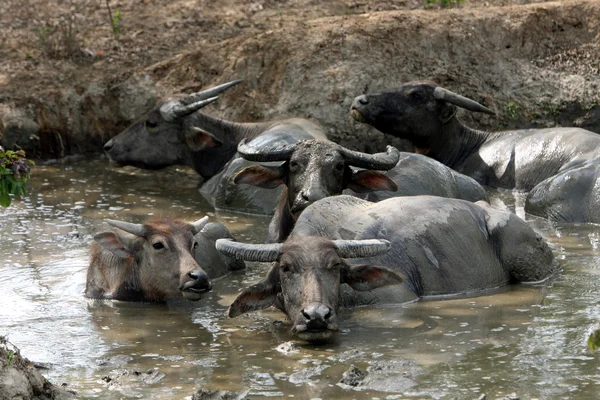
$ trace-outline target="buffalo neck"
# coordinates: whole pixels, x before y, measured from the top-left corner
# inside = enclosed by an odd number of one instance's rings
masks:
[[[458,167],[473,154],[477,153],[483,144],[492,139],[495,135],[493,133],[470,128],[462,124],[458,118],[452,118],[450,121],[443,125],[441,134],[435,140],[431,140],[428,155],[453,169]]]

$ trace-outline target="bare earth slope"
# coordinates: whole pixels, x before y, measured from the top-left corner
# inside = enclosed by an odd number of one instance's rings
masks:
[[[600,132],[600,2],[593,0],[569,0],[552,2],[467,0],[459,9],[424,9],[421,1],[280,0],[258,1],[182,1],[150,0],[110,1],[111,11],[121,13],[119,37],[112,35],[105,2],[89,1],[8,1],[0,4],[0,122],[1,142],[8,147],[20,146],[43,158],[101,151],[101,144],[123,129],[161,97],[177,91],[188,91],[242,77],[246,82],[227,93],[208,112],[236,120],[249,121],[297,116],[313,118],[325,125],[331,138],[354,148],[370,151],[381,149],[387,140],[382,134],[350,120],[347,112],[351,100],[358,94],[390,88],[408,80],[430,79],[483,103],[497,111],[498,117],[463,114],[467,122],[481,128],[496,129],[533,126],[574,125]]]

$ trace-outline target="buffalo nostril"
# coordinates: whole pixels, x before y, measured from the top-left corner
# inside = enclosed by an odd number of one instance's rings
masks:
[[[301,312],[304,317],[308,320],[310,321],[313,318],[303,309],[302,308]]]
[[[328,308],[327,312],[324,317],[325,320],[329,320],[331,316],[331,313],[332,309],[330,308]]]
[[[302,193],[301,191],[301,196],[303,200],[308,201],[309,201],[309,197],[307,193],[303,191]]]
[[[188,276],[194,280],[200,280],[201,276],[201,274],[196,272],[192,272],[188,273]]]
[[[105,143],[103,147],[104,151],[109,151],[113,148],[114,144],[112,139]]]
[[[365,105],[368,104],[368,100],[366,96],[362,95],[363,96],[359,96],[357,100],[358,100],[358,101],[361,105]]]

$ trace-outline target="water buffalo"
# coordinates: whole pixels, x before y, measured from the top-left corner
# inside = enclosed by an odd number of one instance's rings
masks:
[[[299,118],[252,123],[237,123],[209,116],[198,111],[203,107],[217,99],[216,95],[241,82],[237,80],[183,97],[169,99],[160,103],[131,126],[104,144],[104,149],[109,158],[121,165],[130,165],[147,169],[158,169],[173,165],[189,165],[207,181],[201,192],[215,208],[263,214],[272,214],[277,196],[257,188],[237,187],[230,181],[236,172],[251,164],[235,157],[237,145],[243,139],[250,141],[256,146],[277,146],[305,139],[326,139],[323,128],[310,120]]]
[[[462,124],[456,115],[457,106],[472,111],[493,114],[492,110],[474,101],[454,93],[431,82],[408,82],[396,90],[359,96],[355,98],[351,106],[351,115],[358,121],[369,124],[386,134],[410,140],[421,154],[425,154],[464,174],[473,177],[481,184],[495,187],[528,190],[535,189],[540,182],[555,177],[558,173],[600,156],[600,135],[580,128],[555,128],[518,130],[499,132],[488,132],[472,129]],[[576,184],[578,191],[570,193],[550,194],[555,197],[569,196],[569,200],[563,203],[563,208],[575,202],[577,198],[595,196],[592,192],[593,186],[586,186],[581,183]],[[591,220],[578,218],[594,213],[589,210],[583,213],[571,209],[562,213],[572,221],[586,222]],[[559,215],[538,206],[543,203],[537,202],[536,206],[528,208],[538,215]],[[580,179],[580,175],[574,171],[568,175],[573,179]],[[591,204],[598,205],[600,200],[596,197]]]
[[[377,201],[396,196],[433,195],[458,198],[473,201],[486,199],[485,190],[473,179],[458,173],[438,162],[422,155],[398,152],[395,148],[388,146],[387,152],[373,155],[352,151],[330,141],[308,140],[274,149],[268,149],[247,145],[242,141],[238,147],[238,153],[247,160],[259,162],[284,161],[280,166],[252,166],[241,171],[236,175],[234,182],[269,188],[285,185],[286,189],[282,193],[269,229],[268,242],[283,242],[287,237],[293,228],[294,222],[305,208],[316,200],[339,194],[346,188],[350,194],[372,201]],[[350,167],[366,168],[369,170],[356,170]]]
[[[220,223],[208,223],[208,216],[193,223],[188,223],[168,218],[151,219],[144,224],[135,224],[121,221],[107,220],[116,230],[97,234],[91,249],[90,264],[87,274],[85,296],[94,299],[109,299],[113,300],[159,302],[184,298],[193,301],[200,300],[205,293],[212,289],[211,279],[224,275],[231,270],[243,268],[244,264],[242,260],[222,256],[215,248],[215,241],[221,238],[233,239],[230,232]]]
[[[299,215],[307,206],[320,199],[342,193],[344,189],[349,188],[360,193],[381,190],[394,191],[398,189],[396,183],[385,175],[373,170],[386,170],[395,166],[399,158],[399,151],[388,145],[386,153],[368,154],[350,150],[332,142],[320,140],[306,140],[272,149],[247,145],[243,140],[238,147],[238,153],[247,161],[264,162],[284,161],[283,165],[275,166],[253,165],[242,170],[234,177],[234,183],[251,185],[271,189],[284,184],[285,188],[282,192],[268,231],[267,242],[283,242],[292,230]],[[368,168],[369,170],[354,171],[351,167]]]
[[[558,264],[545,241],[516,215],[494,209],[485,202],[473,203],[461,200],[430,196],[398,197],[375,203],[345,195],[318,200],[302,213],[288,239],[282,244],[246,244],[223,240],[216,241],[216,248],[225,254],[249,261],[275,262],[264,279],[241,292],[226,312],[230,317],[276,305],[287,314],[293,325],[292,329],[300,338],[311,341],[327,339],[338,329],[337,308],[377,303],[405,303],[426,296],[461,294],[475,294],[515,282],[539,282],[556,272]]]

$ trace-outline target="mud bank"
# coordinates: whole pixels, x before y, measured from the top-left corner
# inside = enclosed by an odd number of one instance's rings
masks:
[[[218,104],[206,112],[239,121],[251,121],[297,116],[312,118],[324,124],[330,137],[346,146],[364,151],[381,150],[389,140],[375,130],[353,122],[346,113],[351,101],[357,94],[382,90],[416,79],[430,79],[486,105],[497,112],[497,117],[462,114],[467,123],[479,128],[498,129],[517,127],[576,126],[600,132],[600,34],[600,3],[593,0],[573,0],[491,8],[470,7],[448,10],[390,10],[312,19],[293,18],[287,23],[255,25],[238,34],[185,44],[169,57],[146,67],[140,59],[138,67],[97,74],[98,61],[79,66],[72,79],[41,87],[34,93],[29,87],[20,94],[13,88],[27,73],[8,80],[9,94],[0,98],[1,140],[6,148],[20,146],[40,157],[54,157],[101,151],[101,144],[119,132],[161,97],[177,91],[192,90],[241,77],[246,82],[223,95]]]

